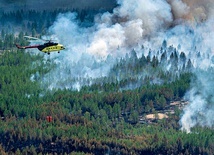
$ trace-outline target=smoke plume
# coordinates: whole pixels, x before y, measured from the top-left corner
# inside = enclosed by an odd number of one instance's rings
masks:
[[[83,86],[93,84],[93,80],[108,76],[110,68],[115,64],[117,59],[122,58],[134,48],[138,55],[147,55],[149,49],[156,51],[160,49],[163,40],[167,40],[167,45],[177,48],[179,53],[184,52],[193,64],[194,68],[193,73],[195,77],[192,81],[191,89],[186,94],[184,98],[190,102],[183,112],[180,122],[183,131],[190,132],[192,127],[196,125],[207,126],[212,127],[214,122],[212,115],[214,114],[214,107],[213,88],[214,84],[213,65],[214,33],[213,29],[214,21],[213,10],[214,2],[210,0],[155,0],[117,0],[118,7],[114,8],[113,13],[108,12],[96,15],[94,25],[90,27],[82,27],[76,18],[76,14],[69,12],[65,14],[59,14],[54,24],[49,29],[50,33],[57,38],[59,42],[65,46],[66,50],[59,53],[55,53],[45,57],[55,62],[57,67],[47,74],[44,78],[44,83],[48,83],[48,87],[51,89],[65,88],[70,89],[79,89]],[[160,57],[157,52],[151,54]],[[167,68],[170,70],[170,66]]]

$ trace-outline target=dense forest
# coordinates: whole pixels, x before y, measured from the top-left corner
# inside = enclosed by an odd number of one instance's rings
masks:
[[[6,32],[14,34],[14,33],[19,32],[23,32],[26,34],[33,36],[41,36],[47,34],[47,29],[52,25],[56,18],[58,14],[60,14],[68,12],[75,12],[77,16],[77,18],[80,22],[80,24],[84,24],[84,26],[89,26],[93,23],[94,17],[97,13],[97,11],[92,9],[80,9],[82,10],[75,9],[71,9],[67,10],[58,9],[58,10],[50,11],[46,11],[46,10],[42,11],[38,11],[32,10],[28,11],[20,10],[12,12],[0,12],[0,19],[1,23],[0,23],[2,34]],[[105,11],[107,11],[111,12],[111,10],[99,10],[99,14]]]
[[[160,59],[152,55],[137,57],[134,50],[123,59],[118,60],[111,70],[109,76],[94,80],[93,85],[84,85],[79,91],[70,89],[48,90],[41,86],[41,82],[42,76],[32,81],[32,75],[39,74],[44,75],[56,65],[53,64],[47,65],[42,54],[31,54],[22,50],[18,50],[14,48],[14,42],[27,44],[22,35],[29,34],[33,36],[45,34],[47,29],[54,21],[58,13],[63,10],[50,12],[38,12],[34,11],[24,12],[21,11],[2,14],[0,18],[2,26],[0,40],[0,117],[0,154],[91,154],[164,154],[214,154],[214,138],[213,129],[197,127],[193,128],[191,133],[188,134],[180,130],[179,120],[182,110],[177,107],[173,108],[174,114],[167,113],[168,118],[160,119],[156,118],[152,123],[141,122],[140,118],[144,117],[148,114],[157,114],[170,106],[170,102],[182,100],[185,93],[190,87],[191,79],[194,75],[189,72],[192,66],[191,62],[184,53],[178,54],[176,48],[168,46],[165,40],[160,51],[161,58]],[[89,13],[85,10],[79,13],[79,20],[92,20],[93,13]],[[169,54],[170,60],[166,62],[174,64],[171,72],[164,70],[166,61],[167,54]],[[142,72],[149,72],[156,76],[140,76]],[[12,31],[7,27],[14,24],[16,25]],[[180,69],[182,69],[179,75],[173,73]],[[184,64],[179,68],[177,64],[178,61]],[[18,29],[21,30],[18,34],[14,34]],[[161,83],[155,81],[154,79],[159,79]],[[115,80],[118,76],[121,80]]]

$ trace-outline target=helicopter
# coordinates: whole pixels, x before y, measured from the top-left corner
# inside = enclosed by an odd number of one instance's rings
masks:
[[[40,51],[45,53],[50,54],[50,52],[54,52],[58,51],[59,54],[60,52],[60,51],[65,49],[65,47],[61,44],[52,42],[52,40],[46,40],[34,37],[28,36],[23,36],[26,38],[36,40],[41,40],[46,42],[43,44],[28,46],[21,46],[17,44],[15,44],[18,49],[23,49],[34,48],[38,48],[39,51],[40,49]]]

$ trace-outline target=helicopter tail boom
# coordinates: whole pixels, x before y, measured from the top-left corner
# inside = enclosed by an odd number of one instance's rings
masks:
[[[25,47],[23,46],[21,46],[17,44],[15,44],[18,49],[25,49]]]

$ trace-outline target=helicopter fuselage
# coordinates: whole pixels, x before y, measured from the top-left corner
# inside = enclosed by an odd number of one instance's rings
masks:
[[[46,43],[42,45],[38,45],[38,47],[37,48],[41,51],[45,53],[51,53],[49,52],[59,51],[64,49],[66,48],[62,47],[64,46],[58,43],[55,43],[49,42],[47,43]]]

